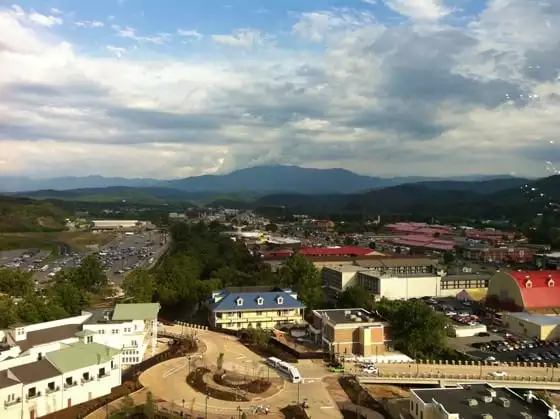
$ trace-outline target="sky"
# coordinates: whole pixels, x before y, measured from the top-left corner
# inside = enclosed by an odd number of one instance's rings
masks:
[[[286,164],[321,168],[338,167],[376,176],[499,174],[548,176],[560,165],[560,3],[556,0],[223,0],[21,0],[17,3],[0,0],[0,176],[56,177],[94,175],[136,177],[175,178],[230,171],[262,164]]]

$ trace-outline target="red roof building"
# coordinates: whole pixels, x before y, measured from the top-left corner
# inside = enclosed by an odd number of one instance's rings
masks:
[[[389,224],[384,227],[395,233],[400,234],[408,234],[433,236],[437,236],[454,235],[453,229],[451,226],[443,225],[432,225],[424,223],[415,223],[401,222],[399,223]]]
[[[560,308],[560,271],[556,270],[550,270],[548,271],[522,271],[498,272],[491,278],[487,296],[487,302],[491,305],[511,311],[535,311],[548,310]]]
[[[352,246],[343,246],[345,247],[327,248],[302,248],[299,252],[300,255],[305,256],[346,256],[350,257],[355,256],[365,256],[379,254],[376,251],[371,249]]]
[[[452,241],[448,240],[437,239],[430,236],[420,235],[409,235],[401,237],[397,237],[386,241],[390,241],[393,245],[402,246],[418,249],[434,250],[439,251],[452,251],[456,247],[456,243]]]

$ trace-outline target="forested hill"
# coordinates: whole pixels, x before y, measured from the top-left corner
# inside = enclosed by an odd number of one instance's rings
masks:
[[[23,198],[0,196],[0,232],[26,232],[49,231],[60,231],[65,229],[66,219],[71,215],[68,212],[52,203],[44,201],[39,201]]]

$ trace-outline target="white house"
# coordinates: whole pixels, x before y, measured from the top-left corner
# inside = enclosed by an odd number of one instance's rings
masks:
[[[159,304],[118,304],[113,308],[97,308],[84,310],[81,315],[50,322],[28,325],[15,325],[2,333],[3,343],[0,347],[0,400],[4,400],[0,418],[36,418],[110,393],[111,389],[121,383],[121,368],[141,362],[149,345],[154,354],[157,336],[157,316],[160,308]]]
[[[27,418],[34,419],[110,393],[112,388],[121,385],[121,375],[119,361],[120,351],[109,347],[94,343],[76,343],[63,348],[46,354],[44,358],[39,360],[0,371],[0,398],[3,402],[0,415],[1,419],[20,419]]]

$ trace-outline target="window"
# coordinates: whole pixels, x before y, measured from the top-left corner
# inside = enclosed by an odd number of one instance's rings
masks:
[[[280,296],[278,296],[277,299],[277,304],[281,305],[282,303],[283,305],[284,299],[284,298]]]
[[[243,304],[243,299],[241,298],[237,298],[236,302],[237,306],[242,306]]]
[[[87,336],[86,338],[86,342],[88,343],[92,343],[93,341],[93,336]]]
[[[256,315],[259,316],[263,315],[263,311],[258,311],[257,310]]]
[[[104,377],[106,374],[105,368],[100,368],[99,371],[98,376],[100,377]]]
[[[89,381],[90,377],[89,372],[84,372],[82,377],[84,381]]]
[[[66,384],[68,385],[72,385],[73,381],[72,377],[67,377],[65,380]]]
[[[51,390],[55,390],[55,382],[49,382],[47,386],[48,389]]]
[[[264,301],[262,297],[258,297],[257,300],[257,304],[259,305],[263,305]]]
[[[112,334],[118,334],[119,333],[118,329],[113,329],[112,332]]]
[[[28,389],[28,396],[29,398],[34,397],[37,395],[36,388],[34,387]]]
[[[15,395],[13,392],[12,394],[8,394],[7,399],[8,404],[10,402],[16,401],[15,400]]]

